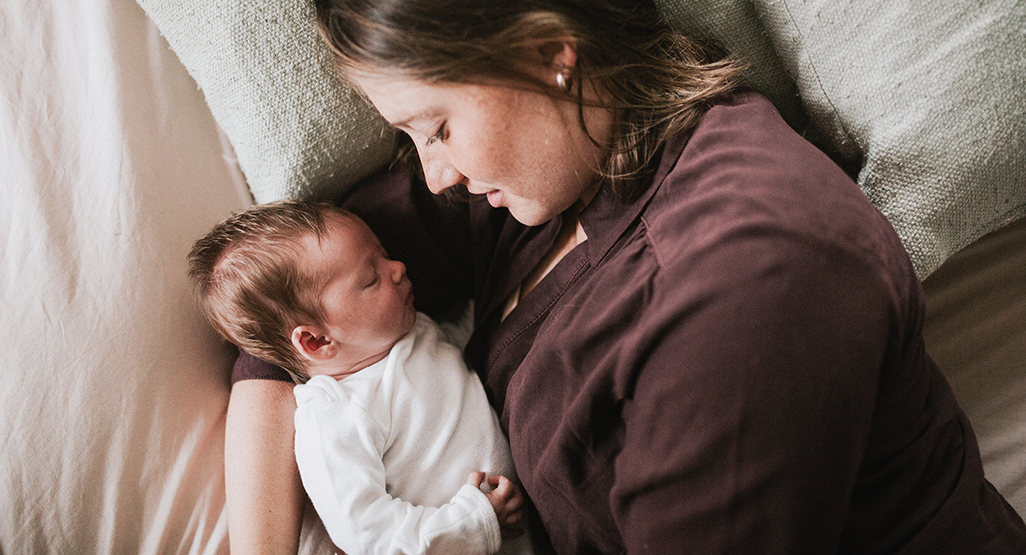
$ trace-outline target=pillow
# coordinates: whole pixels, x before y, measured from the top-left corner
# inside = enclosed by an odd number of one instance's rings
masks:
[[[754,0],[754,4],[787,72],[796,78],[805,108],[823,141],[820,146],[843,164],[862,161],[857,183],[890,221],[903,241],[921,279],[933,272],[946,258],[974,240],[1026,214],[1026,34],[1026,4],[1012,0],[982,0],[978,2],[896,2],[892,0]]]
[[[347,186],[372,173],[389,160],[395,135],[372,107],[334,76],[326,49],[315,30],[313,2],[301,0],[281,0],[254,2],[231,2],[223,0],[138,0],[200,87],[213,114],[229,140],[255,201],[261,203],[284,198],[329,198]]]

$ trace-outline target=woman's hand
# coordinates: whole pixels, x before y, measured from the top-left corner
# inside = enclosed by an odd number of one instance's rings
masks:
[[[485,493],[494,510],[500,525],[504,527],[516,524],[521,520],[523,515],[524,501],[520,488],[506,477],[497,475],[487,477],[487,483],[495,489]],[[486,473],[479,471],[469,473],[467,483],[479,488],[485,480]]]

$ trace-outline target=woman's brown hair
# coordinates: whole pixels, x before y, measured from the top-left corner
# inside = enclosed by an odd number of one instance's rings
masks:
[[[571,96],[578,104],[582,128],[585,101],[580,82],[594,83],[602,93],[604,106],[615,114],[610,144],[599,144],[608,154],[605,167],[599,169],[623,200],[632,200],[640,191],[635,189],[668,136],[693,128],[710,103],[732,90],[740,70],[734,61],[718,59],[704,46],[677,33],[667,24],[651,1],[575,0],[316,0],[319,29],[341,69],[366,68],[394,70],[418,80],[449,83],[504,82],[530,84],[554,96]],[[538,82],[524,70],[525,54],[544,45],[569,39],[576,47],[577,61],[569,82],[576,84],[566,93]]]

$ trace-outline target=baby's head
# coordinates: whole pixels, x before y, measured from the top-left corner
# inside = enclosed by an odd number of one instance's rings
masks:
[[[196,242],[189,256],[189,274],[197,283],[204,312],[218,333],[252,355],[286,368],[297,382],[305,382],[311,375],[324,374],[340,377],[383,358],[397,341],[410,331],[415,319],[411,286],[401,262],[390,260],[371,230],[356,216],[331,204],[290,201],[282,201],[251,207],[218,224],[208,235]]]

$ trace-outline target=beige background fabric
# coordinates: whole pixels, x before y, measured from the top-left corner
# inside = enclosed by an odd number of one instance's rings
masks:
[[[924,333],[928,351],[948,378],[960,403],[970,419],[978,438],[987,478],[998,488],[1021,515],[1026,515],[1026,218],[985,236],[954,255],[924,282],[927,298],[927,324]]]
[[[370,106],[332,75],[327,50],[316,33],[312,3],[302,0],[275,0],[271,2],[238,2],[223,0],[138,0],[202,90],[216,120],[230,140],[255,201],[261,203],[282,198],[325,198],[381,167],[390,156],[394,138],[391,130]]]
[[[0,225],[0,485],[0,552],[8,554],[227,554],[224,466],[224,419],[233,349],[218,339],[197,308],[186,272],[186,256],[193,241],[230,212],[250,203],[238,168],[224,159],[231,152],[196,86],[139,6],[130,0],[7,0],[0,3]]]

